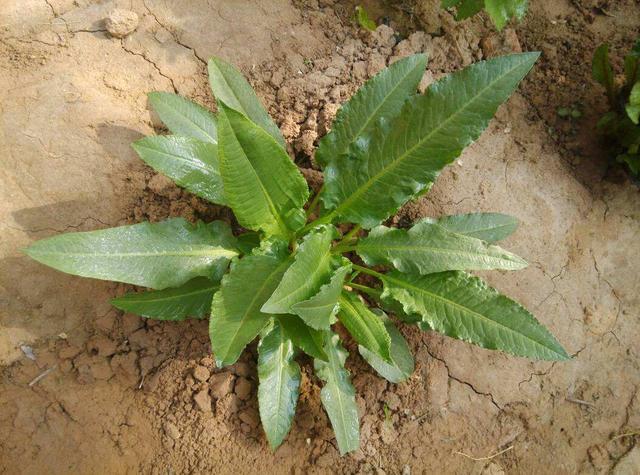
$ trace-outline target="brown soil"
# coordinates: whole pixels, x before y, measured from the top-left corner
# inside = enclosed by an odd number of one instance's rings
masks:
[[[351,5],[330,0],[172,1],[6,0],[0,4],[0,227],[0,473],[330,473],[640,473],[640,451],[637,434],[640,424],[639,368],[640,314],[637,238],[640,232],[639,191],[604,161],[605,154],[593,132],[593,123],[606,108],[599,89],[589,79],[590,52],[602,41],[611,41],[618,56],[629,47],[640,26],[637,1],[534,1],[523,24],[497,34],[483,15],[458,25],[432,2],[364,2],[373,12],[390,20],[373,34],[358,31],[350,21]],[[361,83],[398,56],[427,51],[431,60],[422,87],[441,75],[483,58],[517,49],[542,50],[544,55],[519,92],[501,109],[487,132],[442,176],[428,197],[406,206],[395,220],[401,225],[423,215],[493,210],[516,215],[523,224],[505,245],[532,262],[519,274],[486,273],[491,284],[526,304],[575,357],[568,363],[534,363],[481,349],[409,327],[403,328],[416,357],[416,372],[408,382],[391,386],[371,372],[354,353],[348,360],[362,413],[362,448],[355,454],[339,458],[327,419],[319,403],[319,386],[307,365],[295,424],[285,444],[272,455],[257,420],[255,347],[231,368],[214,369],[205,322],[159,323],[115,311],[108,302],[128,286],[64,276],[25,258],[19,250],[32,241],[64,231],[92,229],[171,216],[232,219],[227,211],[208,206],[143,166],[128,145],[139,136],[161,131],[158,119],[149,114],[145,94],[152,90],[176,91],[210,106],[204,59],[217,54],[239,65],[252,81],[291,145],[290,151],[313,185],[318,185],[311,149],[339,107]],[[135,32],[120,41],[106,33],[103,20],[115,6],[136,12],[141,20]],[[572,121],[556,116],[556,107],[580,107],[582,118]]]

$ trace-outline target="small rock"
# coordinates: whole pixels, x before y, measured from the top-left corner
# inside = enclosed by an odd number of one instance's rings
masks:
[[[216,405],[216,413],[221,416],[225,419],[229,419],[233,414],[237,413],[240,405],[240,401],[237,395],[233,394],[228,394],[222,398],[217,400]]]
[[[139,21],[138,15],[134,12],[122,9],[114,9],[105,20],[105,27],[111,36],[118,38],[124,38],[133,32],[137,28]]]
[[[245,362],[238,362],[231,367],[231,369],[235,375],[245,377],[249,376],[251,369],[249,364]]]
[[[164,430],[167,435],[172,439],[175,440],[180,439],[181,435],[176,425],[170,422],[166,422],[164,425]]]
[[[211,395],[217,399],[220,399],[229,394],[233,391],[235,378],[231,373],[224,372],[222,373],[216,373],[210,376],[209,381],[211,391]]]
[[[249,409],[242,411],[239,415],[240,420],[249,425],[253,429],[257,428],[259,424],[259,420],[257,412],[253,409]]]
[[[201,382],[204,382],[208,380],[210,376],[210,372],[207,367],[201,366],[196,366],[193,371],[193,375],[195,379]]]
[[[193,399],[199,409],[203,412],[212,412],[211,398],[207,389],[204,389],[195,394]]]
[[[238,397],[242,400],[246,400],[250,399],[252,386],[248,379],[240,377],[237,381],[235,387],[235,392]]]
[[[402,475],[411,475],[411,469],[409,465],[404,465],[404,466],[402,470]]]
[[[36,358],[36,357],[33,351],[32,347],[31,347],[27,345],[21,345],[20,348],[21,350],[27,358],[35,362]]]
[[[490,58],[511,53],[518,53],[523,51],[516,33],[513,29],[506,28],[503,33],[499,35],[494,33],[482,39],[480,43],[483,53],[486,58]]]

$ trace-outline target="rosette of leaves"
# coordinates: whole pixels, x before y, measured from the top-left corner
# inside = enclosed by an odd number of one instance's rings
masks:
[[[604,44],[597,48],[594,54],[592,62],[592,77],[605,88],[610,109],[598,122],[597,126],[599,131],[610,141],[617,161],[625,164],[630,172],[636,179],[640,177],[640,38],[635,44],[630,52],[624,59],[624,80],[621,86],[617,85],[609,57],[609,46]]]
[[[516,230],[516,220],[503,214],[483,213],[423,219],[408,229],[393,229],[382,224],[406,202],[425,193],[445,166],[453,162],[467,145],[477,139],[501,103],[507,99],[538,58],[537,52],[501,57],[473,65],[433,83],[423,95],[416,92],[427,62],[423,54],[400,59],[366,83],[339,111],[330,132],[320,140],[316,156],[324,171],[324,185],[305,209],[310,193],[303,177],[284,149],[285,141],[245,79],[235,68],[219,59],[209,61],[210,79],[218,110],[217,115],[175,94],[150,93],[149,101],[173,135],[145,137],[132,145],[145,162],[199,197],[233,209],[240,232],[234,234],[226,222],[191,224],[181,219],[60,235],[34,243],[26,251],[32,258],[64,272],[89,277],[114,280],[150,288],[112,300],[117,308],[160,320],[209,319],[211,347],[218,367],[234,364],[248,344],[258,338],[259,413],[270,446],[279,447],[292,425],[301,381],[300,352],[309,356],[322,386],[320,395],[342,454],[359,448],[359,422],[355,394],[345,362],[348,355],[335,328],[340,324],[356,342],[359,353],[383,377],[396,384],[409,378],[415,365],[409,347],[393,320],[381,309],[387,309],[406,322],[484,347],[534,359],[564,360],[568,354],[524,307],[497,292],[467,270],[518,270],[526,265],[524,260],[494,244]],[[362,274],[375,278],[380,284],[366,286]]]
[[[441,4],[443,8],[451,8],[456,7],[455,18],[459,21],[470,17],[480,12],[484,9],[498,30],[502,30],[509,21],[514,18],[518,20],[522,19],[526,13],[527,9],[528,0],[441,0]]]

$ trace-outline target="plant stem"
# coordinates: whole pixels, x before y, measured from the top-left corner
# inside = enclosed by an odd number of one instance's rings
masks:
[[[346,246],[361,229],[361,225],[356,225],[346,234],[343,237],[333,248],[333,252],[337,253],[341,253],[346,252],[347,249],[352,250],[351,246]]]
[[[305,226],[299,233],[301,235],[305,234],[307,232],[317,226],[321,224],[325,224],[330,223],[333,217],[333,213],[330,213],[330,214],[320,217]]]
[[[354,270],[370,275],[382,280],[384,278],[384,274],[382,274],[371,269],[355,264],[352,265],[352,266]]]
[[[311,214],[315,211],[315,209],[319,204],[319,199],[322,192],[324,188],[324,184],[323,184],[315,195],[310,204],[306,212],[307,220]]]
[[[359,284],[355,283],[349,283],[348,285],[353,288],[361,291],[369,295],[380,298],[381,292],[381,291],[377,289]]]

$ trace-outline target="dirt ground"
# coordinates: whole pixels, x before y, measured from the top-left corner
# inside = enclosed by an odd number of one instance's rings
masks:
[[[0,473],[384,473],[562,474],[585,473],[640,474],[640,323],[639,272],[640,198],[638,188],[606,160],[606,152],[592,130],[605,105],[601,91],[589,78],[591,52],[602,40],[612,43],[614,57],[621,57],[640,30],[640,3],[632,0],[534,0],[524,22],[497,34],[484,16],[458,24],[433,1],[364,2],[379,20],[389,22],[372,34],[356,29],[350,19],[353,5],[332,0],[113,0],[2,0],[0,10]],[[401,226],[420,216],[476,211],[500,211],[519,217],[522,226],[504,245],[532,263],[518,274],[486,273],[486,278],[496,287],[526,304],[557,337],[574,359],[560,363],[536,363],[480,349],[411,327],[403,327],[416,357],[416,374],[400,386],[386,383],[363,364],[351,343],[349,362],[361,411],[362,449],[341,459],[319,399],[319,386],[306,361],[295,426],[284,445],[272,455],[257,420],[255,347],[230,369],[214,369],[205,322],[157,323],[119,312],[108,303],[129,286],[66,276],[27,259],[19,250],[34,240],[65,231],[92,229],[175,216],[230,219],[228,211],[211,207],[152,172],[136,157],[128,144],[142,135],[163,132],[148,108],[145,93],[154,90],[175,91],[212,106],[205,73],[206,58],[216,54],[237,64],[247,74],[290,143],[290,152],[313,184],[318,184],[311,149],[339,107],[361,83],[397,57],[423,51],[431,57],[422,88],[443,74],[489,56],[521,49],[543,51],[541,59],[521,88],[499,112],[485,135],[445,172],[427,197],[406,206],[395,220]],[[135,32],[121,40],[108,35],[103,21],[116,6],[138,13],[140,22]],[[583,115],[576,120],[558,117],[556,107],[577,107]],[[212,404],[196,404],[193,397],[205,390]]]

